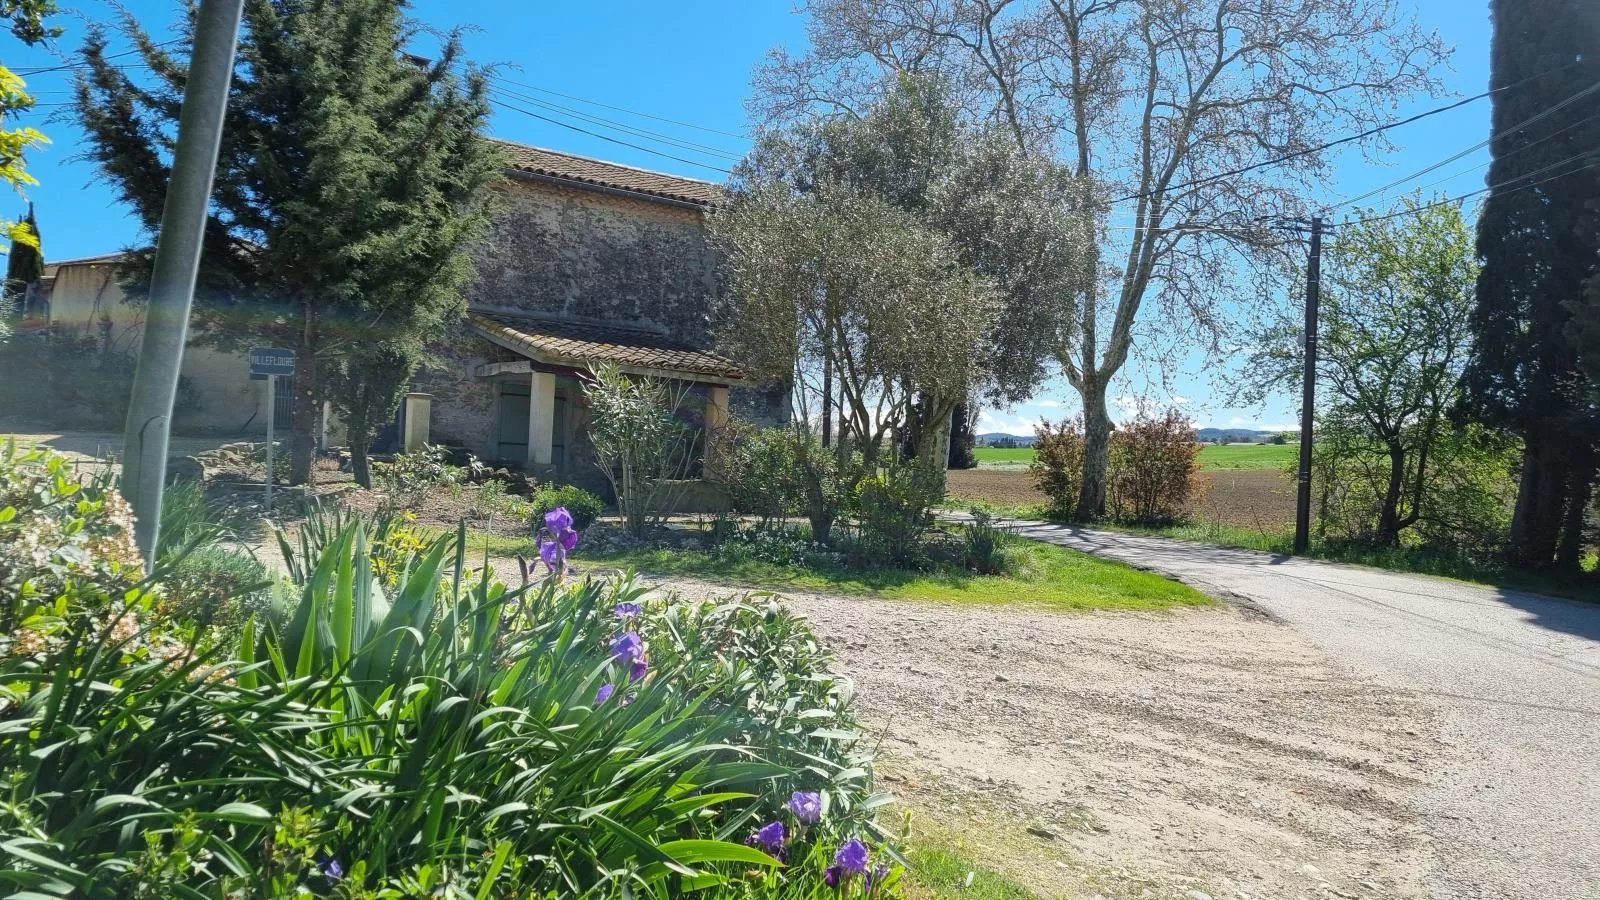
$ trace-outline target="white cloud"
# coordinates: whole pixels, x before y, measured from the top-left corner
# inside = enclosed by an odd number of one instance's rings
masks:
[[[1049,409],[1053,409],[1063,407],[1063,402],[1056,400],[1047,399],[1043,400],[1030,401],[1021,405],[1024,407],[1031,407]]]
[[[996,413],[990,410],[983,410],[979,416],[976,428],[977,433],[1004,433],[1018,435],[1032,435],[1034,421],[1023,417],[1013,417]]]

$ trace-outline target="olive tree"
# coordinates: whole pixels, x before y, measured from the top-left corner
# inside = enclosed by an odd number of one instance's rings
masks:
[[[878,458],[895,429],[903,427],[918,393],[937,400],[946,418],[981,369],[986,353],[986,334],[996,309],[994,284],[959,263],[948,239],[900,209],[846,188],[829,186],[801,196],[781,183],[769,183],[737,195],[712,220],[713,232],[727,258],[733,298],[722,316],[720,342],[759,376],[792,381],[803,418],[821,406],[819,374],[825,365],[837,376],[842,429],[870,463]]]
[[[1439,86],[1431,72],[1447,55],[1440,39],[1417,28],[1399,0],[1285,0],[1269,3],[1203,0],[810,0],[808,52],[798,57],[777,49],[757,75],[754,112],[766,121],[790,121],[826,111],[858,111],[868,107],[885,83],[909,74],[934,75],[955,87],[957,108],[1029,151],[1060,155],[1102,213],[1088,278],[1075,297],[1077,327],[1062,331],[1056,354],[1067,380],[1083,400],[1086,447],[1077,515],[1090,519],[1104,512],[1111,423],[1106,391],[1137,348],[1162,364],[1196,348],[1215,354],[1230,330],[1228,310],[1248,284],[1244,268],[1281,248],[1282,236],[1267,225],[1275,216],[1303,214],[1298,191],[1327,173],[1329,158],[1319,147],[1328,135],[1369,129],[1387,117],[1398,99]]]

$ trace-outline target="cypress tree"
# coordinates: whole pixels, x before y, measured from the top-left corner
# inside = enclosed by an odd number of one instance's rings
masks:
[[[396,354],[413,368],[424,337],[462,309],[461,293],[472,272],[466,249],[488,225],[484,189],[500,172],[499,154],[482,136],[488,117],[486,73],[462,64],[459,36],[448,35],[435,62],[405,52],[417,29],[404,16],[405,0],[247,0],[194,313],[198,339],[232,349],[259,343],[296,349],[291,481],[308,481],[322,400],[333,399],[326,375],[337,370],[341,392],[381,419],[394,411],[372,408],[370,397],[392,398]],[[82,52],[88,71],[77,84],[77,109],[88,136],[88,152],[152,234],[159,225],[192,32],[186,29],[176,48],[154,42],[129,16],[122,24],[154,76],[140,85],[105,56],[106,36],[94,32]],[[135,296],[147,281],[152,250],[136,253],[122,278]],[[363,390],[364,370],[387,383],[381,391]]]
[[[1590,0],[1492,0],[1493,36],[1491,85],[1494,89],[1489,184],[1501,186],[1490,192],[1478,223],[1477,251],[1484,261],[1477,287],[1473,355],[1466,374],[1462,413],[1520,436],[1524,442],[1521,479],[1509,537],[1508,558],[1521,566],[1577,568],[1582,541],[1583,518],[1594,477],[1600,429],[1587,376],[1580,365],[1572,318],[1583,297],[1584,281],[1597,271],[1600,234],[1593,226],[1593,204],[1600,199],[1600,180],[1587,170],[1600,143],[1600,92],[1560,105],[1600,82],[1600,5]]]
[[[4,317],[26,318],[32,311],[27,308],[27,295],[29,286],[40,281],[43,275],[44,263],[37,222],[31,202],[26,217],[13,228],[14,233],[26,233],[32,240],[13,239],[8,253],[3,295],[0,295],[0,310]]]

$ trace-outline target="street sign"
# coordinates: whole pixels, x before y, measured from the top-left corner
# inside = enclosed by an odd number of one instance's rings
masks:
[[[267,348],[252,348],[249,353],[250,371],[252,375],[271,375],[288,376],[294,374],[296,358],[293,349],[265,347]]]

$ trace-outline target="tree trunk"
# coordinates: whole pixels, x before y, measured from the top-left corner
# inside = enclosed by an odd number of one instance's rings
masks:
[[[346,425],[351,456],[352,470],[356,483],[367,490],[372,488],[369,453],[372,436],[369,432],[368,414],[365,403],[353,404],[352,414]]]
[[[1405,471],[1405,458],[1404,449],[1397,445],[1391,444],[1388,449],[1391,464],[1385,493],[1382,502],[1377,533],[1377,542],[1380,547],[1391,547],[1397,545],[1399,540],[1399,505],[1404,485]]]
[[[1103,517],[1105,512],[1108,477],[1110,444],[1113,425],[1106,408],[1105,396],[1106,386],[1101,381],[1085,379],[1080,392],[1082,398],[1085,444],[1084,448],[1083,477],[1075,517],[1082,521],[1091,521]]]
[[[296,349],[294,385],[290,483],[295,486],[310,483],[315,450],[315,432],[319,410],[317,400],[318,392],[315,348],[311,339],[310,315],[308,310],[306,328],[302,330]]]
[[[1569,467],[1569,483],[1567,493],[1567,507],[1556,556],[1556,566],[1559,571],[1571,574],[1579,574],[1582,570],[1582,562],[1586,517],[1592,495],[1595,467],[1593,458],[1586,458]]]
[[[1553,563],[1564,520],[1569,462],[1562,447],[1563,438],[1541,429],[1528,433],[1523,456],[1523,471],[1508,538],[1507,556],[1512,565],[1525,568],[1549,568]]]

